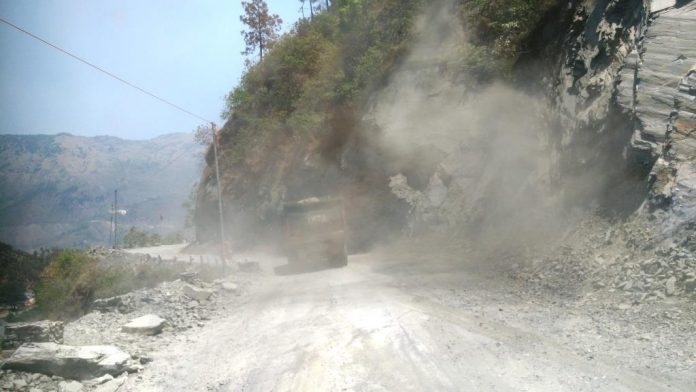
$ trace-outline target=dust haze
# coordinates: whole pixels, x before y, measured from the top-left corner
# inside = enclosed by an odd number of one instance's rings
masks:
[[[483,88],[469,82],[469,75],[458,66],[466,36],[453,1],[431,3],[417,24],[416,40],[412,51],[391,78],[389,84],[372,100],[370,112],[364,119],[378,127],[377,143],[393,163],[393,176],[389,185],[395,194],[410,205],[408,234],[437,229],[459,234],[482,249],[497,252],[549,244],[570,228],[583,211],[563,206],[564,187],[582,186],[567,177],[560,186],[555,159],[557,153],[551,141],[558,129],[552,128],[550,103],[540,94],[533,94],[499,82]],[[601,189],[591,189],[602,183],[601,173],[593,173],[594,184],[584,184],[586,200],[582,204],[588,207]]]

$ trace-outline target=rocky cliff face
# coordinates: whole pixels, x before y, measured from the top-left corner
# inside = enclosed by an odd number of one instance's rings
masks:
[[[109,212],[113,202],[113,190],[119,189],[120,207],[128,210],[128,215],[121,217],[122,228],[132,225],[145,229],[169,232],[182,229],[186,212],[181,206],[197,179],[201,164],[202,147],[196,144],[191,134],[172,134],[145,141],[129,141],[107,136],[90,138],[61,134],[57,135],[0,135],[0,240],[27,249],[42,247],[77,247],[106,243],[109,238]]]
[[[630,114],[636,123],[631,147],[650,154],[656,161],[650,173],[651,188],[650,201],[655,206],[666,210],[664,234],[669,234],[685,225],[691,225],[691,231],[696,220],[696,27],[696,4],[692,2],[681,2],[653,1],[651,16],[647,23],[643,40],[635,48],[635,71],[631,79],[629,74],[622,89],[632,93],[632,99],[621,103]]]
[[[659,218],[659,232],[665,238],[689,227],[694,220],[696,185],[694,181],[694,120],[695,116],[694,71],[696,64],[696,3],[687,1],[602,1],[582,3],[575,8],[570,33],[565,42],[555,92],[563,131],[560,146],[567,166],[588,162],[585,168],[596,162],[605,167],[606,157],[597,156],[603,145],[613,146],[616,163],[624,166],[624,178],[632,178],[634,182],[632,193],[646,196],[635,201],[648,201],[643,207]],[[595,139],[595,147],[588,149],[586,139]],[[623,194],[623,200],[630,199],[630,194]]]

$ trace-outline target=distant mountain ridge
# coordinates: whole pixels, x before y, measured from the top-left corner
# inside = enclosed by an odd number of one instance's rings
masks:
[[[109,242],[109,211],[112,205],[114,188],[119,190],[119,206],[128,210],[128,215],[119,218],[123,231],[132,226],[162,233],[177,231],[183,228],[186,212],[182,206],[198,178],[203,162],[203,147],[196,143],[192,134],[168,134],[148,140],[126,140],[111,136],[82,137],[63,133],[56,135],[0,135],[0,240],[25,249],[44,247],[81,247]]]

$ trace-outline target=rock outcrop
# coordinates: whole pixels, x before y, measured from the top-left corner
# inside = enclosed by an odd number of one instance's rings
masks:
[[[50,321],[46,320],[37,322],[12,323],[5,325],[4,337],[2,344],[2,349],[15,349],[25,343],[36,342],[49,342],[63,344],[63,338],[64,326],[62,322],[58,321]]]
[[[562,11],[559,20],[568,20],[568,27],[559,27],[561,51],[558,55],[558,67],[548,78],[559,121],[559,131],[553,136],[558,184],[565,185],[575,177],[583,183],[602,188],[607,198],[605,208],[612,213],[626,216],[634,212],[651,214],[655,208],[663,211],[653,223],[662,239],[682,237],[696,217],[696,135],[696,67],[696,3],[691,1],[655,0],[614,0],[596,2],[580,1],[572,8]]]
[[[664,209],[668,212],[659,223],[663,225],[662,236],[671,236],[696,219],[696,27],[696,2],[676,2],[652,1],[651,13],[645,27],[645,33],[634,49],[636,55],[630,58],[626,68],[631,69],[634,74],[621,83],[622,97],[631,95],[632,99],[621,101],[621,105],[634,119],[635,128],[631,141],[633,148],[656,161],[650,173],[650,190],[649,199],[653,206]]]
[[[47,375],[54,375],[66,378],[81,380],[96,378],[105,374],[118,375],[124,372],[133,370],[133,366],[130,362],[131,356],[127,353],[113,346],[83,346],[79,347],[63,345],[52,343],[28,343],[19,347],[10,358],[6,360],[2,366],[3,369],[33,373],[39,373]]]

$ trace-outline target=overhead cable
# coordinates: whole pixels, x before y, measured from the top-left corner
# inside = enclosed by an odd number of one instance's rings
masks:
[[[176,109],[198,119],[210,124],[211,121],[190,111],[185,109],[138,86],[84,59],[56,45],[51,43],[12,23],[4,19],[0,18],[0,22],[1,22],[57,50],[99,71],[114,79],[118,80],[126,85],[139,91]]]

